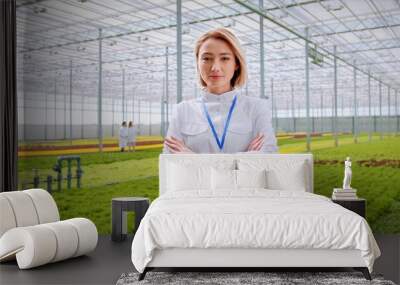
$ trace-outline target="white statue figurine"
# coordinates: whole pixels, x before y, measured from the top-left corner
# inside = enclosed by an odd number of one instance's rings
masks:
[[[350,185],[351,183],[352,173],[351,166],[351,162],[350,157],[347,157],[345,161],[345,168],[343,184],[343,189],[352,189]]]

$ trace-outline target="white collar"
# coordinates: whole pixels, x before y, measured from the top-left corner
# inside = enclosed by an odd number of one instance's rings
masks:
[[[201,93],[201,98],[203,98],[205,102],[231,102],[235,96],[239,94],[238,90],[236,89],[220,94],[214,94],[207,91],[203,89]]]

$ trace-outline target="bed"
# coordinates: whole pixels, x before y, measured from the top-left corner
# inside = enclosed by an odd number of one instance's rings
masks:
[[[159,161],[159,184],[160,196],[154,200],[139,226],[132,244],[132,262],[140,274],[139,280],[143,279],[147,271],[161,267],[234,267],[238,268],[271,267],[351,267],[362,271],[366,279],[370,279],[374,261],[381,254],[366,220],[360,216],[334,203],[330,199],[313,193],[313,159],[311,154],[241,154],[161,154]]]

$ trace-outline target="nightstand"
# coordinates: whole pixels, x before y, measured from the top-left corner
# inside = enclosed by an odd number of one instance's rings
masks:
[[[148,198],[140,197],[121,197],[119,198],[112,198],[112,236],[111,234],[112,241],[122,241],[126,239],[127,235],[127,211],[135,211],[135,226],[134,233],[135,233],[150,204],[150,200]]]
[[[366,214],[366,200],[362,198],[356,198],[358,199],[346,200],[337,200],[332,199],[333,202],[340,205],[345,208],[354,212],[365,218]]]

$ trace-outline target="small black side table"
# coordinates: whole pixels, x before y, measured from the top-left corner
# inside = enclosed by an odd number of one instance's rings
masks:
[[[135,226],[134,233],[135,233],[150,204],[148,198],[138,197],[120,197],[118,198],[112,198],[112,233],[111,237],[112,241],[122,241],[126,239],[127,233],[127,211],[135,211]]]
[[[338,204],[347,209],[352,211],[365,218],[366,214],[366,200],[362,198],[355,198],[357,199],[347,200],[340,200],[332,199],[333,202]]]

